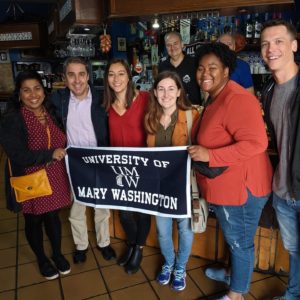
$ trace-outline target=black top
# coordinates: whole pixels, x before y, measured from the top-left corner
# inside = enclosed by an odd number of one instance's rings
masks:
[[[168,58],[164,61],[159,64],[158,71],[159,73],[166,70],[171,71],[175,71],[180,77],[182,81],[183,85],[188,97],[192,104],[195,104],[200,105],[202,101],[201,100],[200,89],[196,81],[196,63],[194,58],[190,56],[184,55],[184,58],[182,62],[176,67],[173,66],[170,61],[170,58]]]
[[[14,111],[16,112],[11,112],[5,115],[1,122],[0,133],[0,142],[4,149],[8,157],[10,158],[14,176],[19,176],[24,174],[24,168],[29,167],[35,165],[44,164],[52,161],[52,155],[55,149],[43,150],[30,150],[28,147],[28,134],[26,125],[23,117],[20,111]]]
[[[11,162],[12,174],[16,176],[24,175],[24,168],[35,165],[45,164],[52,161],[52,155],[55,149],[43,150],[30,150],[28,147],[28,131],[23,117],[20,111],[13,111],[8,113],[1,119],[0,128],[0,142]],[[10,177],[7,164],[5,165],[5,190],[7,205],[7,209],[16,212],[21,211],[21,206],[17,203],[10,187],[9,178]],[[54,117],[52,121],[55,121]]]

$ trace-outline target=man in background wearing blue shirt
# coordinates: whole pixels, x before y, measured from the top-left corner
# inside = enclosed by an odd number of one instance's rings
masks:
[[[230,79],[236,82],[253,94],[254,94],[253,82],[250,70],[248,63],[241,59],[237,58],[236,65],[236,67],[234,71],[230,77]],[[224,33],[219,37],[218,41],[222,43],[227,45],[232,51],[235,51],[235,40],[233,36],[229,33]]]

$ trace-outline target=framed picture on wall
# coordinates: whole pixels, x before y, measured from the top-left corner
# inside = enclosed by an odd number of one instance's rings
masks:
[[[117,49],[118,51],[122,51],[122,52],[126,51],[126,38],[124,37],[117,37]]]
[[[7,61],[7,53],[5,52],[0,52],[0,55],[1,61]]]
[[[8,50],[0,50],[0,63],[9,63],[10,61]]]

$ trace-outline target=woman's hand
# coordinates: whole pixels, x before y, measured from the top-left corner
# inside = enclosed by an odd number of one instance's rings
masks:
[[[209,160],[209,156],[208,149],[202,146],[198,145],[193,145],[195,146],[189,146],[187,150],[193,161],[197,161],[208,162]]]
[[[52,159],[55,160],[60,161],[65,157],[66,153],[65,149],[61,148],[56,148],[58,149],[55,149],[52,155]]]

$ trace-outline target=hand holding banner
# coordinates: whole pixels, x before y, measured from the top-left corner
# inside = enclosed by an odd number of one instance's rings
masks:
[[[100,208],[106,208],[136,211],[150,214],[178,218],[183,218],[190,217],[191,213],[190,188],[190,158],[185,147],[178,147],[142,148],[115,148],[111,147],[91,148],[87,148],[71,147],[67,149],[67,154],[66,161],[69,178],[74,196],[74,200],[88,206]]]

